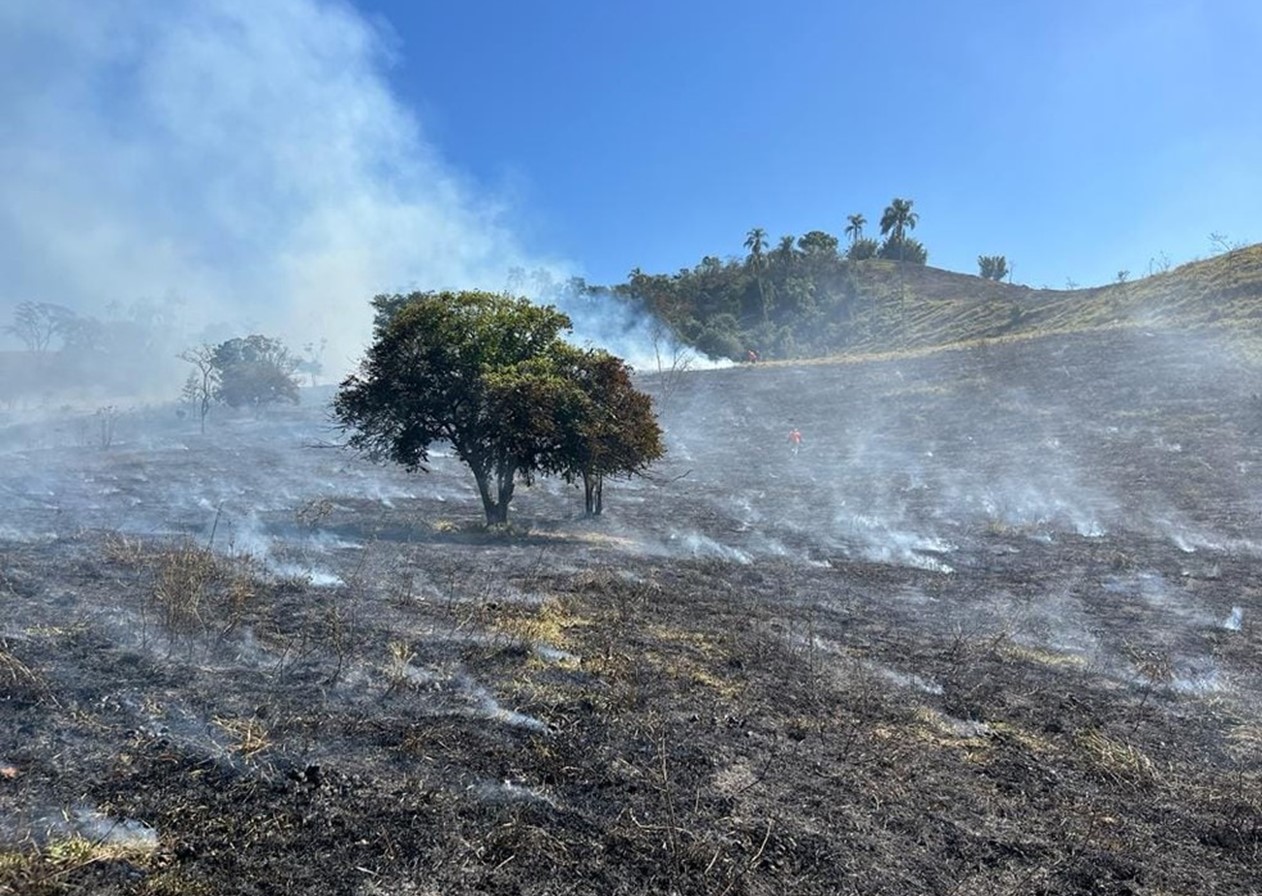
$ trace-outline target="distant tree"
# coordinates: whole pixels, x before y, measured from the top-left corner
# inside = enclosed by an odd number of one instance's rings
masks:
[[[867,222],[865,216],[860,213],[848,215],[848,225],[845,230],[845,234],[850,238],[851,248],[859,240],[863,237],[863,228]]]
[[[748,261],[752,267],[756,268],[760,266],[763,259],[766,245],[766,232],[763,228],[755,227],[748,232],[744,245],[749,251]]]
[[[817,258],[835,256],[837,252],[839,242],[836,237],[822,231],[814,230],[802,236],[797,243],[798,247],[804,255]]]
[[[891,233],[881,245],[878,251],[878,256],[883,259],[924,265],[927,261],[927,252],[922,243],[911,237],[905,237],[898,239]]]
[[[785,235],[781,237],[776,249],[774,251],[775,260],[780,266],[785,268],[790,267],[796,257],[795,242],[795,238],[791,235]]]
[[[876,239],[864,237],[861,237],[854,240],[847,251],[846,256],[850,261],[859,261],[877,257],[880,249],[880,245]]]
[[[899,198],[895,198],[885,210],[880,223],[882,236],[888,236],[886,244],[900,250],[911,247],[906,238],[907,231],[914,229],[918,221],[919,215],[912,211],[913,201]],[[906,260],[900,253],[897,260]]]
[[[602,434],[573,349],[560,338],[571,322],[562,312],[505,295],[468,291],[375,297],[375,339],[358,370],[343,381],[333,403],[334,416],[350,434],[348,445],[371,456],[392,460],[411,470],[425,469],[431,444],[444,440],[472,471],[488,524],[505,523],[517,478],[528,482],[538,473],[602,474],[638,469],[639,460],[622,453],[579,455],[578,435],[594,437]]]
[[[21,340],[31,352],[43,352],[49,349],[54,338],[58,336],[65,336],[69,331],[76,316],[74,312],[62,306],[49,303],[23,302],[18,305],[14,313],[14,322],[3,329]]]
[[[1001,281],[1008,275],[1009,269],[1006,257],[1001,255],[993,256],[978,256],[979,274],[983,279]]]
[[[205,422],[219,386],[220,371],[215,362],[215,349],[206,343],[195,348],[182,352],[178,357],[194,366],[186,379],[181,396],[198,411],[201,433],[205,434]]]
[[[317,376],[323,372],[324,367],[322,359],[327,346],[327,338],[321,338],[319,342],[310,342],[304,345],[303,349],[305,357],[297,361],[295,371],[306,374],[310,377],[310,384],[314,387],[317,382]]]
[[[768,304],[764,277],[767,261],[764,251],[766,244],[766,230],[756,227],[748,232],[744,245],[750,251],[746,262],[756,279],[763,319],[766,319],[768,312]]]
[[[1130,271],[1124,269],[1117,272],[1116,281],[1119,285],[1125,283],[1129,279]]]
[[[298,382],[295,376],[298,364],[280,340],[258,335],[252,335],[244,338],[235,338],[221,343],[212,350],[211,357],[217,376],[215,398],[231,407],[258,406],[278,402],[298,403]]]

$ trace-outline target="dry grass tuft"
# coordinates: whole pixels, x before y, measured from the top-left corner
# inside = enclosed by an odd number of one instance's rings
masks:
[[[1094,730],[1080,734],[1074,741],[1079,752],[1089,763],[1093,772],[1111,783],[1138,786],[1144,786],[1157,782],[1159,775],[1155,763],[1139,748]]]
[[[1086,658],[1078,654],[1051,650],[1010,640],[1006,640],[996,647],[996,655],[1003,659],[1014,661],[1031,663],[1056,668],[1084,668],[1088,665]]]
[[[95,865],[110,864],[123,864],[144,869],[149,868],[154,858],[155,844],[132,841],[110,841],[91,839],[77,834],[52,841],[42,846],[31,844],[29,848],[17,848],[7,852],[0,852],[0,894],[21,894],[25,896],[48,896],[79,891],[74,880]]]
[[[39,679],[30,669],[8,650],[6,643],[0,640],[0,682],[10,687],[25,686],[35,686],[39,684]]]
[[[179,634],[188,634],[205,629],[204,606],[209,586],[224,577],[218,558],[210,549],[200,546],[188,538],[169,550],[156,555],[156,579],[153,585],[152,598],[162,617],[164,624],[169,631]]]
[[[252,758],[271,746],[269,732],[259,719],[254,717],[238,718],[217,717],[213,720],[215,725],[232,737],[236,742],[233,746],[234,751],[246,758]]]

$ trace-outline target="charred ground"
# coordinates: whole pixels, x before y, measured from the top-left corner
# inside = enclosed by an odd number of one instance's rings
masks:
[[[1262,746],[1258,407],[1254,347],[1231,336],[1128,328],[851,363],[708,370],[656,389],[672,452],[653,480],[611,485],[605,519],[584,521],[576,491],[548,482],[518,493],[514,531],[485,534],[466,470],[447,457],[419,478],[365,464],[335,449],[319,403],[266,418],[224,419],[203,438],[164,408],[121,413],[107,445],[96,417],[68,413],[12,422],[1,435],[0,595],[7,610],[0,648],[0,892],[237,893],[1257,893],[1262,844]],[[804,431],[805,450],[792,456],[784,439],[791,425]]]

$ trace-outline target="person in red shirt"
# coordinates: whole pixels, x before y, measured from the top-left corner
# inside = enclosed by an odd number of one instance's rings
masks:
[[[801,432],[795,427],[790,430],[788,436],[788,440],[793,454],[797,454],[802,444],[803,438]]]

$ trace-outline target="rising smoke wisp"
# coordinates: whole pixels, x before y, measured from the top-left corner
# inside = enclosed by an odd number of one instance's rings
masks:
[[[327,338],[326,365],[333,376],[358,359],[372,323],[367,299],[379,292],[475,287],[502,289],[509,267],[558,267],[527,256],[501,221],[502,204],[460,176],[428,139],[420,123],[391,90],[385,71],[392,52],[389,35],[346,4],[304,0],[139,3],[12,0],[0,10],[0,117],[11,125],[0,147],[0,271],[0,315],[22,301],[53,302],[90,316],[140,300],[162,303],[185,339],[265,331],[296,345]]]

